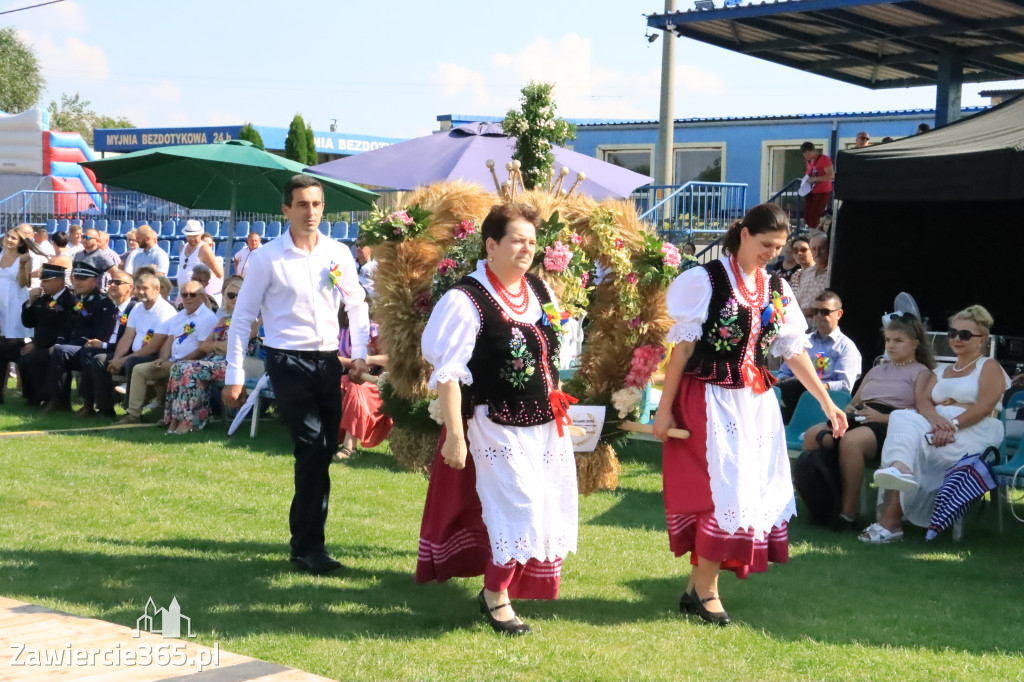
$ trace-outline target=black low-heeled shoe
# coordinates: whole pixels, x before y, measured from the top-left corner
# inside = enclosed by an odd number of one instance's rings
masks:
[[[697,598],[695,593],[691,591],[686,591],[681,595],[679,602],[679,609],[681,613],[688,614],[693,614],[697,613],[699,601]]]
[[[719,596],[714,595],[700,600],[696,603],[696,609],[695,613],[705,622],[721,626],[725,626],[732,622],[726,610],[716,613],[708,611],[704,606],[705,603],[715,600],[720,600]]]
[[[531,632],[531,628],[517,617],[504,621],[500,621],[494,618],[492,613],[506,606],[511,606],[508,602],[492,607],[488,607],[483,590],[477,595],[481,611],[494,631],[497,633],[509,636],[520,636]]]

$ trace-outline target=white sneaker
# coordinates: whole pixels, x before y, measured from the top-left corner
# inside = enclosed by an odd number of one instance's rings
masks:
[[[887,490],[896,490],[902,492],[913,492],[919,487],[913,475],[902,471],[895,467],[887,467],[874,472],[874,480],[879,488]]]

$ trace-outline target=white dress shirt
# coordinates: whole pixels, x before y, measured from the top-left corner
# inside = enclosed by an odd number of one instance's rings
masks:
[[[159,332],[172,337],[170,361],[174,362],[193,352],[198,349],[200,342],[207,338],[216,326],[218,319],[217,315],[205,305],[200,305],[195,312],[189,315],[186,309],[179,311],[165,322]],[[185,336],[185,328],[190,323],[194,325],[192,331]]]
[[[358,282],[355,262],[348,248],[342,244],[320,234],[311,253],[296,247],[289,232],[252,252],[247,263],[247,273],[238,295],[228,335],[226,385],[242,385],[245,380],[243,361],[250,325],[262,311],[266,347],[284,350],[325,351],[338,349],[339,325],[337,311],[343,302],[349,319],[353,359],[365,359],[369,335],[369,317],[364,291]],[[333,265],[339,266],[341,277],[336,287],[329,274]]]

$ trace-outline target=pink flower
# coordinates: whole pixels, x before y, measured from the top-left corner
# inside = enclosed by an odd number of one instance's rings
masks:
[[[463,239],[470,234],[475,233],[475,226],[473,222],[469,220],[463,220],[453,231],[454,237],[457,239]]]
[[[664,255],[663,258],[663,262],[667,267],[677,268],[681,263],[681,256],[677,246],[667,242],[662,244],[661,251]]]
[[[562,272],[567,268],[572,258],[572,252],[568,246],[556,241],[553,245],[545,248],[544,265],[545,269],[551,272]]]
[[[520,358],[516,358],[512,360],[512,365],[514,369],[518,370],[522,369],[524,365],[524,361]]]
[[[573,232],[571,235],[571,240],[573,244],[582,244],[583,240],[582,236],[577,233]]]
[[[725,327],[721,327],[719,330],[719,334],[721,338],[725,339],[729,337],[729,330]]]
[[[642,323],[641,317],[638,315],[629,322],[630,328],[639,328]]]
[[[618,238],[616,238],[614,243],[615,247],[615,248],[619,249],[623,248],[624,244],[623,240]]]
[[[414,220],[407,212],[406,210],[399,210],[401,211],[396,211],[388,215],[387,222],[392,222],[396,219],[406,225],[412,224]]]
[[[581,278],[581,285],[582,287],[586,287],[589,281],[589,271],[584,271]]]
[[[630,273],[626,276],[626,280],[631,284],[636,284],[638,280],[637,275],[634,273]]]
[[[630,387],[643,388],[648,382],[651,376],[664,356],[664,349],[656,345],[645,345],[634,349],[630,370],[624,382],[625,386]]]
[[[438,265],[438,272],[442,275],[446,275],[456,269],[457,265],[454,260],[447,258],[440,261]]]

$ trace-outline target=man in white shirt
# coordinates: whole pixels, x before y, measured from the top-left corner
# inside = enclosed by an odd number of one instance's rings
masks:
[[[238,296],[228,335],[227,367],[223,395],[225,405],[238,408],[245,398],[243,358],[251,323],[261,311],[265,330],[266,366],[277,401],[277,409],[292,431],[295,461],[295,490],[289,516],[291,535],[291,561],[304,571],[323,574],[342,566],[325,551],[324,526],[327,518],[330,488],[329,465],[337,450],[337,437],[341,414],[340,382],[343,372],[338,356],[338,310],[342,303],[348,315],[352,344],[351,379],[358,384],[366,370],[365,362],[369,332],[368,309],[349,248],[320,234],[318,228],[324,209],[323,188],[315,178],[302,174],[294,176],[284,189],[282,211],[291,224],[287,233],[251,253],[247,266],[247,274]]]
[[[366,292],[367,298],[372,299],[375,293],[374,288],[374,280],[378,264],[376,260],[372,258],[372,249],[368,246],[360,246],[356,248],[356,255],[358,266],[358,272],[359,282]]]
[[[68,229],[68,238],[69,242],[67,248],[66,246],[65,255],[73,256],[79,252],[84,250],[83,237],[83,229],[81,225],[71,225]]]
[[[176,314],[174,307],[160,296],[160,281],[156,276],[148,273],[139,276],[135,281],[135,292],[138,303],[129,313],[125,331],[106,367],[106,376],[94,373],[96,409],[103,415],[114,416],[112,376],[123,372],[130,387],[132,370],[139,364],[156,359],[160,346],[160,341],[154,338],[165,322]]]
[[[250,232],[246,241],[246,245],[237,251],[233,257],[235,272],[244,278],[249,257],[254,252],[261,246],[261,238],[259,234],[255,232]]]
[[[53,244],[51,243],[45,226],[40,225],[34,228],[34,240],[37,246],[46,254],[51,257],[57,254],[56,253]]]
[[[163,403],[171,364],[180,360],[199,359],[206,354],[198,349],[200,342],[210,335],[217,323],[217,315],[205,305],[206,298],[201,284],[195,281],[184,284],[181,294],[183,309],[167,320],[154,335],[153,341],[160,344],[160,353],[154,361],[138,363],[132,372],[129,385],[127,415],[120,420],[119,424],[135,424],[140,422],[149,382],[153,382],[157,402]]]

